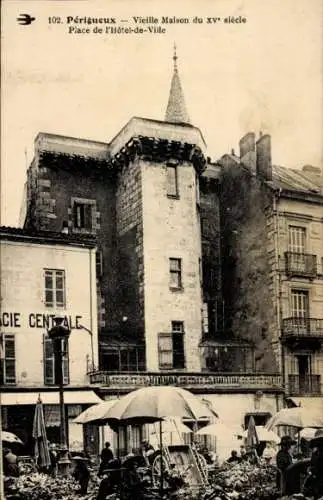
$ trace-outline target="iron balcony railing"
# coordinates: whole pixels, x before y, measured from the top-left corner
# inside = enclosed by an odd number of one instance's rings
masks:
[[[323,319],[314,318],[295,317],[291,317],[283,319],[283,337],[293,337],[295,336],[300,337],[304,337],[323,338]]]
[[[317,256],[315,255],[305,253],[285,252],[285,262],[286,274],[289,276],[301,276],[306,277],[313,278],[317,276]]]
[[[254,389],[258,390],[275,389],[282,390],[282,380],[280,374],[246,373],[216,373],[204,372],[196,373],[170,372],[112,373],[103,370],[99,370],[91,373],[89,373],[90,383],[117,389],[125,389],[132,390],[140,387],[151,386],[171,385],[193,390],[225,388],[226,389]]]
[[[289,395],[294,396],[301,396],[303,395],[307,396],[314,395],[321,395],[321,376],[316,374],[298,375],[290,374],[288,377],[288,383]]]

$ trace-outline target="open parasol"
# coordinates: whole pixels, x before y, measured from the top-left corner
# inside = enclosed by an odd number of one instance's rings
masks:
[[[266,429],[271,430],[278,426],[285,426],[294,427],[299,430],[309,427],[314,428],[319,428],[323,427],[323,413],[319,410],[313,409],[309,409],[302,407],[295,407],[293,408],[287,408],[283,409],[278,412],[268,421],[266,425]]]
[[[6,443],[11,444],[18,444],[22,445],[24,444],[18,436],[17,436],[13,433],[6,431],[1,430],[1,440]]]
[[[197,420],[204,418],[214,418],[214,413],[197,397],[188,391],[177,387],[169,386],[158,386],[142,388],[129,393],[118,400],[108,411],[106,415],[106,421],[112,428],[116,428],[121,425],[142,424],[160,422],[159,426],[160,448],[161,457],[160,462],[160,488],[162,495],[164,481],[163,448],[163,441],[162,422],[165,417],[182,417]]]
[[[94,405],[90,407],[78,415],[72,422],[80,424],[85,424],[89,423],[99,425],[105,425],[108,411],[112,408],[111,407],[119,400],[115,399],[111,399]]]
[[[188,391],[178,387],[167,386],[141,388],[130,393],[121,398],[108,410],[106,415],[107,423],[111,424],[126,423],[138,424],[151,423],[162,420],[166,417],[182,417],[198,420],[205,417],[214,418],[214,413],[197,397]]]

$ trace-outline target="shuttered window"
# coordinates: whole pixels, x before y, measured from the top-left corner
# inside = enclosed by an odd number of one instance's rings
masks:
[[[55,379],[55,360],[52,340],[45,336],[44,337],[44,385],[54,385],[58,383]],[[68,344],[65,339],[62,339],[63,361],[63,384],[69,384],[69,365]]]
[[[13,385],[16,384],[16,355],[15,336],[12,334],[3,334],[3,347],[2,374],[3,384]]]
[[[158,338],[159,369],[180,369],[185,368],[184,338],[184,323],[180,321],[172,321],[172,332],[168,333],[160,333]]]

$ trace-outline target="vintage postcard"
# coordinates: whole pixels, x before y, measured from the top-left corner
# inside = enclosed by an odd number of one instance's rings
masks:
[[[1,202],[0,253],[1,413],[4,474],[13,479],[3,484],[9,497],[17,486],[17,475],[32,477],[42,499],[41,488],[72,496],[76,491],[97,499],[116,492],[126,499],[134,480],[139,496],[172,491],[185,495],[211,488],[211,498],[230,478],[230,494],[238,498],[273,498],[301,490],[300,481],[293,488],[275,453],[285,451],[289,462],[306,459],[313,467],[311,449],[322,449],[323,405],[323,8],[320,0],[1,0]],[[129,474],[121,485],[110,471],[121,460]],[[309,496],[323,485],[309,482],[305,493]],[[63,492],[56,476],[74,476],[65,482]],[[268,465],[282,470],[279,482]],[[215,465],[221,469],[217,480],[210,471]],[[257,476],[251,468],[260,463]]]

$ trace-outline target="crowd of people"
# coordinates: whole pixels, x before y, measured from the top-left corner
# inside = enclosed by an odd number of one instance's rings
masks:
[[[276,487],[280,491],[282,496],[302,492],[307,496],[311,498],[317,499],[323,496],[323,428],[316,431],[315,437],[306,444],[301,446],[297,446],[297,442],[289,436],[283,436],[279,444],[279,449],[277,454],[274,447],[270,443],[266,443],[265,447],[259,455],[256,448],[240,446],[240,455],[236,450],[232,450],[227,462],[232,464],[246,461],[252,464],[256,465],[261,463],[276,466],[277,471],[276,478]]]
[[[273,465],[277,468],[276,485],[282,496],[297,493],[301,491],[307,496],[317,499],[323,496],[323,428],[315,432],[315,437],[304,446],[296,446],[296,441],[289,436],[282,436],[278,453],[270,443],[266,443],[261,449],[261,453],[254,447],[241,445],[239,452],[233,449],[226,463],[233,464],[247,462],[252,465]],[[138,472],[138,466],[151,471],[151,467],[157,452],[148,441],[143,441],[139,450],[133,449],[122,461],[114,456],[110,443],[106,442],[100,456],[100,463],[98,473],[100,484],[97,500],[103,500],[117,489],[121,482],[124,492],[129,491],[130,498],[134,491],[137,491],[136,499],[140,498],[139,491],[143,484],[143,478]],[[80,486],[80,495],[86,495],[91,473],[89,465],[90,459],[81,453],[72,457],[75,465],[72,474]],[[6,476],[18,477],[19,473],[18,457],[11,448],[7,447],[3,449],[3,469]],[[54,445],[49,445],[50,457],[50,466],[46,472],[53,476],[57,475],[58,451]],[[203,454],[207,459],[208,464],[216,462],[208,450],[203,448]],[[148,474],[144,480],[151,484],[152,476]],[[169,479],[171,485],[171,473]]]

